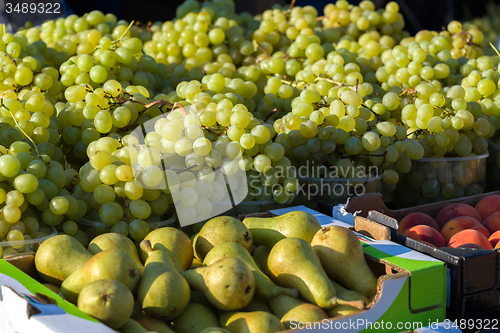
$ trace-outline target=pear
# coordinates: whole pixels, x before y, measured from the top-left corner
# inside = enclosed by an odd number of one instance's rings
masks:
[[[58,294],[60,293],[60,286],[58,286],[51,284],[47,283],[43,283],[43,285],[55,293]]]
[[[247,312],[262,311],[271,313],[271,310],[265,300],[264,300],[260,298],[254,297],[249,304],[245,307],[239,310],[241,312]]]
[[[65,235],[56,235],[44,241],[39,247],[35,255],[35,265],[38,272],[43,279],[47,282],[56,285],[60,285],[65,279],[89,260],[93,257],[78,240],[71,236]]]
[[[61,285],[61,294],[67,300],[73,303],[77,302],[78,295],[86,285],[94,281],[102,279],[110,279],[118,281],[122,283],[130,290],[134,290],[138,283],[140,278],[140,271],[134,259],[127,253],[118,249],[110,249],[96,254],[86,263],[69,276]]]
[[[169,254],[164,250],[152,250],[150,240],[143,240],[140,244],[142,250],[150,255],[146,261],[142,277],[139,284],[137,294],[137,298],[144,312],[151,316],[162,320],[166,320],[174,318],[182,313],[187,306],[190,298],[190,291],[188,283],[182,276],[175,266]]]
[[[129,318],[123,326],[119,328],[119,332],[122,333],[149,333],[150,331],[144,327],[135,320],[131,318]]]
[[[208,267],[202,267],[189,270],[183,273],[191,288],[204,294],[212,305],[221,310],[228,311],[234,311],[243,308],[249,304],[255,292],[255,281],[253,273],[241,259],[235,258],[224,258],[216,261]]]
[[[355,233],[349,229],[337,226],[329,226],[322,229],[316,233],[311,243],[321,262],[325,271],[329,277],[338,282],[350,290],[357,291],[363,294],[368,298],[372,298],[377,292],[377,279],[368,266],[363,251],[361,243]]]
[[[233,217],[225,216],[218,216],[206,222],[199,232],[194,243],[196,256],[202,261],[207,253],[215,246],[221,243],[230,242],[240,243],[250,254],[252,247],[252,235],[242,222]]]
[[[270,250],[271,249],[265,246],[261,245],[257,247],[252,256],[254,260],[254,261],[261,271],[268,276],[270,276],[271,272],[270,274],[269,268],[267,262],[269,256]]]
[[[314,216],[309,213],[301,211],[293,211],[280,216],[268,218],[249,217],[244,219],[243,223],[250,231],[252,235],[254,244],[263,245],[271,248],[280,240],[289,237],[300,238],[310,243],[315,234],[321,227],[321,226]]]
[[[131,315],[134,307],[134,298],[130,290],[120,282],[114,280],[102,279],[87,284],[81,291],[78,297],[77,305],[79,309],[97,319],[113,329],[117,329],[124,325]]]
[[[153,250],[164,250],[169,254],[176,268],[182,271],[184,271],[190,268],[193,258],[193,246],[188,236],[180,230],[170,227],[163,227],[152,231],[144,238],[150,241]],[[144,250],[139,249],[141,259],[144,263],[148,257],[148,255]]]
[[[135,319],[137,323],[141,325],[146,329],[151,332],[162,333],[175,333],[167,324],[160,320],[145,315],[141,317],[136,319]]]
[[[219,321],[216,315],[208,308],[200,304],[194,303],[188,305],[184,312],[179,316],[172,320],[171,326],[174,331],[178,333],[197,333],[202,330],[209,327],[215,327],[219,326]]]
[[[217,327],[208,327],[210,328],[206,328],[199,332],[200,333],[231,333],[231,332],[225,329]]]
[[[134,242],[127,237],[121,234],[117,233],[104,233],[94,238],[90,243],[87,249],[91,254],[95,254],[102,251],[112,249],[118,249],[122,250],[132,256],[135,261],[142,272],[143,264],[139,258],[138,252]]]
[[[297,238],[286,238],[277,242],[275,246],[271,249],[268,259],[268,265],[271,277],[276,283],[282,286],[298,289],[303,298],[309,302],[315,304],[324,309],[329,309],[339,304],[348,304],[363,309],[364,303],[360,301],[355,301],[347,302],[340,299],[336,296],[335,288],[323,269],[319,260],[311,245],[307,241]]]
[[[298,297],[299,294],[297,289],[284,288],[277,286],[258,268],[249,252],[244,247],[237,243],[229,242],[225,242],[217,245],[208,252],[203,262],[203,266],[208,266],[220,259],[226,257],[233,257],[238,258],[245,262],[252,272],[255,279],[255,295],[262,298],[267,299],[275,296],[281,293],[287,294],[293,297]]]
[[[285,330],[285,328],[277,317],[270,313],[259,311],[253,312],[231,312],[221,315],[220,320],[221,326],[233,333],[273,333]]]
[[[279,295],[268,300],[269,305],[273,314],[280,318],[286,329],[290,329],[292,320],[296,323],[304,323],[302,324],[320,322],[325,319],[329,318],[326,312],[319,307],[313,304],[304,302],[286,295]]]

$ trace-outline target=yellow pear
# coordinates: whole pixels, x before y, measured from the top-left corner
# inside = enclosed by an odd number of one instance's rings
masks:
[[[255,291],[255,280],[252,272],[248,267],[241,259],[228,257],[216,261],[207,267],[201,267],[189,270],[183,273],[184,278],[188,281],[189,285],[192,289],[203,293],[212,305],[221,310],[228,311],[234,311],[245,307],[251,300]]]
[[[324,271],[318,258],[311,245],[304,240],[297,238],[286,238],[279,241],[271,250],[268,259],[268,265],[271,277],[277,284],[286,287],[298,289],[304,299],[324,309],[329,309],[339,304],[347,304],[364,309],[364,302],[356,301],[345,301],[336,296],[336,291],[334,286]]]
[[[293,211],[280,216],[265,218],[251,217],[243,219],[243,224],[250,230],[255,244],[264,245],[270,248],[276,244],[280,240],[289,237],[300,238],[310,243],[315,234],[321,227],[321,226],[314,216],[309,213],[301,211]]]
[[[377,292],[377,279],[369,267],[365,259],[361,243],[355,233],[349,229],[337,226],[328,226],[318,231],[314,237],[311,243],[320,260],[325,271],[329,277],[341,284],[350,290],[357,291],[363,294],[368,298],[372,298]]]
[[[285,330],[285,328],[278,318],[271,313],[259,311],[253,312],[231,312],[220,315],[220,325],[233,333],[273,333]]]

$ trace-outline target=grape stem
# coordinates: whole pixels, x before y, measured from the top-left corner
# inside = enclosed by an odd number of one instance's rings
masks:
[[[266,58],[269,58],[270,57],[267,51],[261,44],[257,42],[257,45],[262,49],[266,56]]]
[[[3,107],[9,111],[17,127],[25,136],[25,137],[29,139],[33,146],[37,154],[37,156],[39,156],[41,155],[39,151],[38,150],[37,146],[33,139],[20,127],[18,122],[15,118],[14,114],[13,113],[8,107],[4,105],[3,100],[4,99],[0,99],[0,107]]]
[[[277,112],[277,109],[275,108],[271,111],[270,111],[264,120],[264,122],[267,122],[268,119]]]
[[[360,105],[372,112],[377,119],[378,121],[382,122],[383,120],[380,115],[375,112],[370,108],[365,105],[366,104],[362,104]]]
[[[192,165],[184,169],[174,169],[176,168],[169,169],[177,173],[181,173],[186,171],[190,171],[190,170],[195,168],[199,166],[199,164],[196,164]]]

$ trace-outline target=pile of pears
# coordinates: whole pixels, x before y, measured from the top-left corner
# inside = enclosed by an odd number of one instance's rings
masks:
[[[114,233],[102,234],[93,239],[86,248],[72,236],[58,235],[48,239],[39,246],[35,256],[35,265],[46,286],[111,328],[123,333],[157,332],[198,333],[255,333],[277,332],[292,328],[298,323],[308,325],[330,318],[354,313],[365,309],[374,298],[377,291],[377,279],[367,264],[359,239],[351,230],[336,226],[322,227],[311,214],[299,210],[280,216],[266,218],[248,217],[241,221],[233,217],[220,216],[207,221],[196,234],[189,236],[180,229],[168,227],[153,230],[139,244],[120,234]]]

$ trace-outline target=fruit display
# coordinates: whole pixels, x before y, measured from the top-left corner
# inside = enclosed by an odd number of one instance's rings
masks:
[[[46,285],[82,310],[114,329],[126,332],[153,330],[161,328],[161,332],[200,332],[213,326],[233,332],[275,332],[289,329],[292,321],[311,323],[333,317],[362,311],[372,301],[377,291],[377,278],[367,265],[359,239],[353,231],[340,227],[322,227],[310,213],[293,211],[284,215],[267,218],[249,217],[241,221],[228,216],[221,216],[208,221],[192,239],[178,229],[170,227],[155,229],[137,247],[129,238],[117,233],[106,233],[93,238],[86,249],[70,235],[57,235],[43,242],[35,255],[35,266]]]
[[[93,11],[81,17],[72,15],[13,33],[3,33],[0,48],[2,63],[0,145],[1,200],[4,204],[0,221],[0,236],[7,241],[20,241],[47,236],[51,227],[64,234],[75,236],[84,245],[103,232],[117,232],[138,241],[166,221],[182,226],[203,222],[230,210],[241,202],[266,202],[273,199],[278,205],[311,202],[311,196],[330,195],[344,179],[354,180],[351,185],[340,185],[345,192],[352,186],[392,192],[412,204],[484,192],[482,167],[466,164],[425,174],[424,181],[414,182],[420,172],[416,163],[423,158],[462,158],[474,160],[488,151],[488,140],[500,125],[496,101],[498,74],[494,70],[500,59],[486,44],[479,28],[453,21],[442,32],[422,31],[411,37],[404,30],[404,20],[395,1],[376,11],[372,2],[364,0],[356,7],[343,0],[325,6],[323,17],[311,6],[274,7],[254,17],[246,13],[236,14],[231,0],[219,0],[202,4],[187,0],[177,11],[175,20],[144,25],[118,20],[114,15]],[[339,179],[318,191],[318,184],[303,181],[312,178]],[[6,255],[24,251],[22,246],[2,248]],[[422,194],[416,200],[408,191]],[[244,211],[260,209],[250,204]]]
[[[400,221],[398,232],[405,236],[422,242],[435,247],[468,248],[473,248],[482,250],[489,249],[496,249],[500,248],[500,195],[488,195],[478,202],[475,207],[464,203],[456,203],[445,206],[438,214],[435,219],[424,213],[412,213],[407,215]]]
[[[378,10],[370,0],[354,5],[342,0],[326,5],[322,14],[311,6],[275,6],[257,15],[236,12],[232,0],[186,1],[177,9],[175,20],[145,24],[117,19],[114,15],[93,11],[82,16],[72,15],[12,33],[0,31],[0,258],[35,250],[35,267],[47,286],[87,313],[120,332],[273,332],[288,329],[295,318],[307,323],[364,310],[377,294],[377,278],[366,262],[358,237],[347,228],[321,226],[312,214],[296,211],[277,217],[248,217],[241,221],[234,216],[290,205],[315,205],[318,198],[340,198],[371,192],[390,192],[394,205],[411,206],[481,193],[497,173],[485,172],[489,146],[500,127],[499,55],[488,44],[494,36],[483,24],[452,21],[441,31],[420,30],[414,37],[404,31],[405,20],[395,1]],[[500,196],[491,195],[474,207],[458,204],[447,207],[434,219],[422,213],[410,214],[400,222],[400,234],[439,247],[494,249],[500,246]]]

